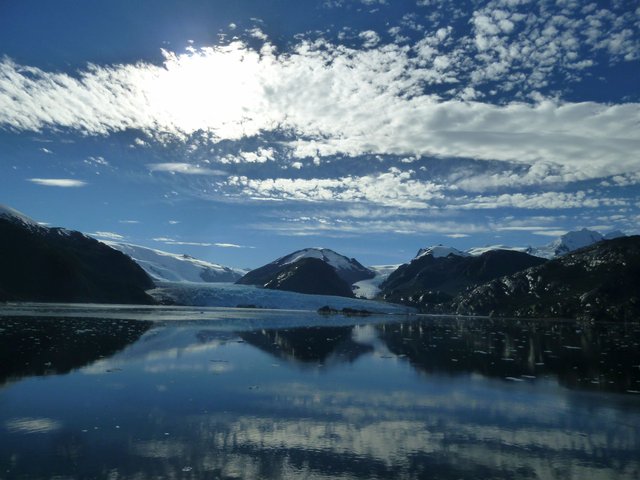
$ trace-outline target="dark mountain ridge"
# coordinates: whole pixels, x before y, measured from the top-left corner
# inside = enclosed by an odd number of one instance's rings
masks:
[[[82,233],[59,228],[46,228],[21,215],[15,217],[11,209],[4,209],[0,218],[0,301],[82,302],[150,304],[155,303],[144,291],[155,287],[150,277],[129,257]]]
[[[450,311],[461,314],[525,317],[541,317],[572,318],[588,320],[635,321],[640,320],[640,236],[630,236],[601,241],[535,267],[490,281],[458,296],[449,305]]]
[[[407,264],[400,266],[381,286],[381,295],[384,300],[408,304],[430,311],[438,305],[445,304],[466,289],[481,284],[499,277],[545,263],[544,259],[513,250],[490,250],[478,256],[465,256],[450,254],[446,256],[420,255]]]

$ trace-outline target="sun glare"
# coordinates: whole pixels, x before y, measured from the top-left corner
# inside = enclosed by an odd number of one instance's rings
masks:
[[[165,59],[164,68],[159,68],[151,83],[146,86],[149,94],[150,105],[158,109],[159,118],[163,118],[182,132],[189,134],[199,130],[207,130],[221,138],[236,139],[249,134],[256,133],[264,122],[261,105],[263,97],[263,86],[261,80],[264,75],[264,66],[258,53],[245,48],[242,43],[236,42],[224,47],[208,47],[197,50],[190,47],[187,53],[180,54],[164,51]]]

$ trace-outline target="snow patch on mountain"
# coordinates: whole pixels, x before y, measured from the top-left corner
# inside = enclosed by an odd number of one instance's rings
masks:
[[[102,242],[124,253],[129,256],[137,263],[156,281],[187,282],[234,282],[243,276],[247,271],[227,267],[194,258],[188,255],[180,255],[131,244],[109,241]]]
[[[42,226],[37,222],[29,217],[14,209],[5,205],[0,204],[0,218],[4,218],[14,222],[18,222],[23,224],[24,226],[31,227],[42,228]]]
[[[274,262],[280,265],[285,265],[293,263],[305,258],[315,258],[323,261],[338,271],[345,270],[359,270],[363,267],[353,259],[350,259],[327,248],[315,247],[300,250],[286,256],[282,257]]]
[[[429,247],[420,249],[417,254],[415,258],[416,259],[429,255],[433,256],[435,258],[442,258],[447,257],[451,255],[466,257],[470,256],[470,254],[451,247],[439,245]]]
[[[498,250],[506,250],[513,251],[526,252],[528,248],[524,247],[516,247],[504,245],[489,245],[491,246],[475,247],[471,248],[465,251],[472,256],[479,256],[489,251]]]

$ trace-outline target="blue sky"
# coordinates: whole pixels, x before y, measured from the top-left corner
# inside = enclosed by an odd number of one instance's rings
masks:
[[[0,2],[0,201],[42,222],[240,267],[254,267],[299,248],[324,245],[369,264],[398,263],[410,259],[421,246],[441,243],[463,248],[491,244],[540,245],[569,230],[584,227],[640,233],[640,1],[417,0],[219,1],[38,1]]]

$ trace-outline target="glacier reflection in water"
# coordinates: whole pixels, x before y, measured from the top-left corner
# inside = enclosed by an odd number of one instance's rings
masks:
[[[196,478],[200,479],[355,478],[539,478],[578,479],[639,478],[640,467],[640,325],[585,325],[569,322],[414,317],[324,318],[312,313],[227,310],[198,321],[153,321],[149,319],[97,318],[0,316],[0,478]]]

